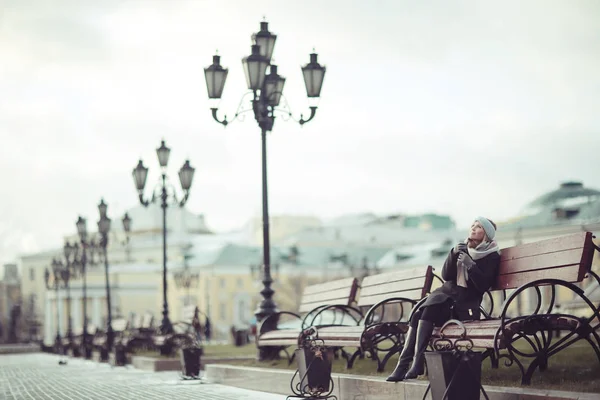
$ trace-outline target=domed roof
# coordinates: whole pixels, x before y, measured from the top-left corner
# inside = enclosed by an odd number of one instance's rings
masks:
[[[554,205],[568,199],[600,196],[600,191],[593,189],[584,187],[582,182],[571,181],[562,183],[559,188],[543,195],[532,201],[529,205],[530,207],[547,206]]]
[[[167,207],[167,227],[170,232],[195,233],[205,234],[206,233],[212,233],[205,223],[203,214],[195,214],[183,207]],[[157,201],[151,203],[146,207],[138,205],[128,210],[127,211],[131,219],[131,226],[132,232],[140,232],[162,231],[162,209],[160,203]]]

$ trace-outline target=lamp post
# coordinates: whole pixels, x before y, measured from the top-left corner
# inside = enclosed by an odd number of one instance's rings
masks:
[[[114,339],[114,334],[112,326],[112,312],[110,286],[109,271],[109,266],[107,253],[108,239],[108,235],[111,225],[111,220],[107,215],[107,206],[102,198],[98,207],[100,218],[97,224],[100,236],[100,240],[99,244],[102,251],[105,269],[105,282],[107,301],[107,331],[106,353],[101,355],[108,358],[108,355],[112,350]]]
[[[97,261],[94,259],[94,255],[100,251],[98,243],[92,238],[88,237],[86,218],[79,216],[76,222],[76,226],[79,238],[79,242],[72,245],[66,244],[66,246],[72,248],[69,252],[72,257],[67,258],[67,264],[81,277],[82,281],[83,325],[83,329],[82,350],[86,359],[90,359],[92,355],[92,349],[91,338],[88,332],[87,301],[87,267],[91,265],[96,265]]]
[[[262,156],[262,207],[263,229],[263,288],[261,292],[263,299],[255,313],[258,322],[277,312],[276,304],[272,299],[274,292],[271,288],[272,282],[270,267],[270,245],[267,180],[267,167],[266,134],[273,129],[275,113],[279,112],[288,117],[293,116],[287,105],[283,109],[279,107],[283,94],[283,89],[286,79],[278,74],[277,66],[272,63],[272,55],[277,36],[268,31],[268,22],[261,22],[261,30],[251,36],[254,43],[251,47],[251,54],[242,60],[248,88],[252,95],[251,108],[244,108],[246,104],[242,101],[234,116],[234,120],[241,114],[251,110],[261,130]],[[301,68],[303,74],[308,98],[319,98],[326,69],[317,62],[317,53],[310,53],[310,62]],[[214,55],[213,64],[204,69],[209,99],[220,99],[222,94],[227,76],[229,70],[220,66],[220,56]],[[302,125],[314,118],[317,106],[310,106],[310,116],[305,120],[302,114],[297,122]],[[211,108],[213,118],[226,127],[229,122],[225,116],[221,121],[218,117],[218,108]],[[258,358],[264,359],[267,355],[262,348]]]
[[[71,302],[70,285],[70,281],[73,276],[73,272],[69,266],[55,257],[52,261],[52,267],[54,271],[58,271],[58,279],[62,282],[63,286],[66,290],[67,296],[67,330],[66,335],[68,339],[70,348],[73,348],[72,318],[71,311]],[[65,258],[69,258],[71,249],[65,245],[63,248]]]
[[[131,261],[130,252],[130,248],[129,244],[130,240],[131,224],[131,219],[128,214],[126,212],[122,219],[122,223],[124,231],[126,236],[125,243],[126,261],[129,262]]]
[[[161,206],[163,217],[163,312],[162,310],[163,317],[160,328],[161,333],[168,334],[173,332],[173,328],[169,316],[169,310],[167,296],[167,220],[166,220],[169,195],[166,170],[168,164],[170,153],[170,148],[166,147],[164,139],[160,147],[156,150],[159,163],[161,170],[161,183],[153,189],[152,201],[154,203],[156,190],[160,189]],[[172,189],[171,194],[175,204],[183,207],[188,200],[195,169],[190,166],[189,160],[186,160],[178,173],[184,196],[182,200],[178,201],[173,187],[169,185]],[[150,201],[144,199],[143,193],[148,173],[148,168],[144,167],[142,160],[139,160],[138,164],[133,171],[134,182],[138,193],[140,203],[146,207],[150,204]]]
[[[174,277],[175,283],[178,288],[186,288],[186,296],[185,305],[190,305],[190,296],[189,291],[191,287],[196,288],[198,284],[199,280],[199,273],[192,273],[187,265],[185,267],[173,273]]]
[[[62,279],[61,278],[61,273],[57,266],[55,262],[51,263],[52,272],[46,267],[44,277],[47,290],[51,290],[55,292],[56,306],[56,316],[57,322],[55,342],[55,351],[60,354],[62,349],[62,340],[60,332],[60,325],[61,323],[59,301],[60,301],[60,291]]]

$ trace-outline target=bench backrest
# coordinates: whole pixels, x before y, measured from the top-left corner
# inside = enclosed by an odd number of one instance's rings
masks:
[[[193,319],[195,314],[196,306],[194,305],[187,305],[182,308],[182,314],[181,321],[186,322],[191,322]]]
[[[126,330],[128,326],[128,322],[127,319],[123,318],[117,318],[111,321],[111,325],[113,329],[113,331],[117,332],[121,332]]]
[[[356,300],[358,286],[358,282],[356,278],[344,278],[338,280],[317,284],[307,286],[304,290],[299,309],[299,313],[307,313],[319,306],[336,305],[352,305]]]
[[[395,297],[401,297],[413,300],[419,300],[425,296],[430,291],[433,280],[433,268],[430,266],[425,267],[418,267],[407,269],[401,269],[393,271],[365,277],[362,282],[360,294],[357,306],[362,307],[371,306],[381,301]]]
[[[140,314],[135,313],[132,319],[132,324],[131,322],[130,328],[136,329],[141,327],[142,323],[143,316]]]
[[[492,290],[514,289],[526,283],[540,279],[556,279],[573,283],[582,281],[591,267],[594,251],[591,231],[578,233],[502,249],[499,274]]]
[[[140,328],[152,328],[153,324],[154,316],[150,313],[147,312],[143,315],[141,323]]]

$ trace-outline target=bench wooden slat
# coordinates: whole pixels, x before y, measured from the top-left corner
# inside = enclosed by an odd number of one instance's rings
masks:
[[[382,294],[389,294],[393,297],[401,296],[399,293],[418,289],[419,291],[423,288],[424,280],[423,276],[413,278],[400,281],[391,281],[374,286],[363,287],[360,292],[360,297]]]
[[[518,245],[507,248],[501,249],[501,262],[508,260],[541,255],[548,253],[552,253],[585,247],[591,242],[592,238],[591,232],[581,232],[573,234],[531,243]]]
[[[145,313],[143,317],[141,323],[140,328],[151,328],[153,324],[153,315],[149,313]]]
[[[282,330],[276,330],[263,333],[260,337],[262,341],[271,338],[295,338],[297,339],[300,333],[300,330],[286,329]]]
[[[559,279],[568,282],[581,282],[590,267],[593,256],[594,249],[591,232],[582,232],[574,234],[527,244],[510,247],[501,250],[501,259],[498,277],[491,290],[513,289],[532,281],[545,278]]]
[[[396,295],[396,293],[385,293],[376,295],[368,296],[361,296],[359,299],[359,306],[366,305],[373,305],[379,302],[393,297],[403,297],[411,299],[418,300],[422,298],[421,293],[422,295],[422,290],[420,289],[404,292],[400,292]]]
[[[332,332],[336,333],[347,333],[352,334],[361,333],[365,330],[363,325],[359,325],[357,326],[338,326],[322,327],[318,327],[317,330],[319,335],[328,335]]]
[[[511,274],[518,273],[522,271],[528,271],[542,269],[565,266],[570,266],[574,265],[579,266],[582,256],[583,248],[574,249],[551,253],[547,253],[535,256],[515,259],[510,259],[502,261],[500,275],[505,274]]]
[[[137,329],[138,328],[142,326],[143,316],[138,314],[136,314],[133,319],[131,328]]]
[[[119,318],[112,321],[111,324],[113,331],[118,332],[120,332],[126,330],[128,323],[129,322],[125,319],[123,319]]]
[[[332,347],[360,347],[361,343],[360,340],[356,339],[342,340],[333,339],[331,340],[327,340],[326,345]]]
[[[302,306],[310,304],[320,303],[329,304],[339,304],[348,305],[348,300],[350,296],[351,292],[348,288],[344,288],[340,289],[336,289],[325,292],[317,293],[304,296],[302,302]]]
[[[288,347],[291,346],[297,346],[298,344],[297,340],[264,340],[260,339],[258,345],[259,347],[276,346]]]
[[[337,289],[351,287],[358,284],[357,278],[346,278],[337,280],[334,281],[321,283],[307,286],[304,290],[303,293],[304,296],[311,294],[325,292]]]
[[[417,277],[421,277],[424,278],[427,274],[427,270],[430,268],[420,267],[416,267],[414,268],[404,269],[373,275],[368,276],[363,279],[361,286],[363,290],[367,287],[371,286],[375,286],[381,284],[394,281],[400,281],[410,279]]]
[[[299,313],[306,313],[313,310],[317,307],[329,305],[350,305],[355,302],[358,289],[358,280],[355,278],[344,278],[338,280],[307,286],[304,291],[299,309]]]
[[[580,282],[584,277],[579,278],[579,274],[580,266],[578,265],[565,267],[548,269],[531,271],[515,274],[499,275],[493,288],[494,289],[510,289],[517,288],[525,284],[536,280],[549,278],[553,279],[562,280],[568,282]]]

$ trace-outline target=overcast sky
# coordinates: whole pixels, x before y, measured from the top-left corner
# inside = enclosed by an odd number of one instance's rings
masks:
[[[3,189],[0,199],[0,261],[12,261],[17,254],[61,245],[64,234],[73,233],[78,213],[96,221],[98,201],[104,196],[114,221],[138,202],[130,173],[140,157],[150,169],[149,185],[159,179],[155,150],[163,137],[172,150],[169,170],[178,187],[176,172],[187,157],[197,169],[188,205],[191,211],[205,214],[209,227],[217,231],[237,228],[261,212],[260,132],[251,116],[224,128],[211,119],[203,74],[217,48],[230,72],[220,107],[223,112],[232,116],[246,90],[240,59],[250,52],[251,36],[264,16],[278,37],[273,57],[287,81],[284,92],[296,118],[309,107],[300,70],[314,47],[327,70],[317,117],[302,128],[295,122],[277,119],[268,144],[270,208],[272,214],[311,214],[326,218],[355,212],[398,213],[436,212],[450,214],[462,228],[480,213],[498,221],[515,216],[525,204],[569,179],[581,180],[588,186],[599,188],[598,157],[600,146],[600,1],[491,1],[225,0],[143,0],[0,0],[0,167]]]

